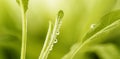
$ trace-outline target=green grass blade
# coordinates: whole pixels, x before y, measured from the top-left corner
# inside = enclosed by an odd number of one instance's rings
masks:
[[[58,34],[59,36],[59,30],[62,23],[62,19],[64,15],[63,11],[61,9],[58,13],[54,26],[52,33],[51,30],[51,22],[49,23],[49,27],[48,31],[45,42],[40,55],[39,58],[40,59],[47,59],[48,55],[50,52],[51,50],[52,52],[52,49],[55,43],[57,43],[57,39],[56,38]]]
[[[47,57],[48,53],[44,51],[49,49],[47,49],[47,46],[49,46],[50,37],[52,28],[51,22],[49,22],[49,26],[48,31],[45,42],[40,55],[39,58],[39,59],[43,59],[41,58],[45,59]]]

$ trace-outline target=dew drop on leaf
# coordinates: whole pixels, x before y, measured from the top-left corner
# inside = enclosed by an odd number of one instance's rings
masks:
[[[50,52],[52,50],[53,46],[53,44],[52,44],[49,50]]]
[[[91,24],[90,28],[93,28],[91,29],[95,28],[96,24]]]
[[[57,43],[57,39],[56,40],[55,38],[54,43]]]
[[[59,35],[61,33],[58,31],[57,30],[56,35]]]

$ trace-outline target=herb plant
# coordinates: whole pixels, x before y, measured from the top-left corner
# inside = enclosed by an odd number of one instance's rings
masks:
[[[68,0],[70,1],[64,0],[0,0],[0,59],[120,59],[120,0]]]

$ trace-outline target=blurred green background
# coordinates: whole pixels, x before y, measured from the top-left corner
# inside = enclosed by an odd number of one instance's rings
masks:
[[[102,17],[111,11],[118,10],[120,9],[120,0],[29,0],[29,8],[27,12],[28,28],[28,32],[27,51],[27,58],[25,59],[38,59],[38,57],[43,46],[48,28],[48,22],[51,21],[54,25],[54,21],[58,11],[61,10],[63,10],[65,15],[64,16],[62,23],[63,21],[63,23],[60,30],[60,35],[56,38],[58,39],[58,43],[55,44],[52,51],[51,52],[48,57],[48,59],[61,59],[64,55],[70,51],[71,46],[77,42],[80,42],[82,37],[86,34],[85,33],[89,31],[91,24],[97,24],[101,18]],[[22,30],[21,25],[22,25],[21,21],[21,17],[20,8],[16,2],[16,0],[0,0],[0,59],[20,59],[21,40],[21,34]],[[75,59],[116,59],[115,55],[116,56],[120,56],[120,38],[118,34],[118,37],[112,38],[106,41],[103,41],[104,43],[100,45],[99,44],[92,47],[95,49],[87,50],[88,51],[81,53],[83,54],[77,54]],[[108,54],[103,51],[108,51],[103,48],[106,47],[108,48],[106,49],[112,49],[113,52],[110,53],[110,51]],[[108,44],[105,42],[109,42],[112,44]],[[112,42],[113,42],[115,41],[115,43],[111,43]],[[104,47],[102,48],[102,49],[99,47]],[[117,40],[114,40],[112,39],[116,39]],[[103,57],[101,58],[98,57]],[[107,58],[106,56],[107,54]]]

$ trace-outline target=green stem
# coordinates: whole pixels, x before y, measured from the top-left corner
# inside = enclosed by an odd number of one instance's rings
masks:
[[[26,50],[27,38],[27,20],[25,12],[23,7],[22,0],[20,0],[21,11],[22,17],[22,41],[21,54],[21,58],[19,59],[25,59],[26,54]]]
[[[51,22],[49,22],[49,26],[46,38],[45,42],[40,55],[38,59],[47,59],[48,54],[49,50],[48,46],[51,46],[49,45],[51,32],[52,27],[51,29],[52,25],[51,27]]]
[[[62,23],[62,19],[64,15],[63,11],[61,9],[58,13],[54,26],[53,31],[51,27],[51,22],[49,23],[49,27],[48,31],[45,42],[39,57],[38,59],[47,59],[47,58],[55,43],[57,43],[57,39],[56,38],[58,34],[59,36],[59,30]],[[52,31],[52,32],[51,33],[51,31]]]

